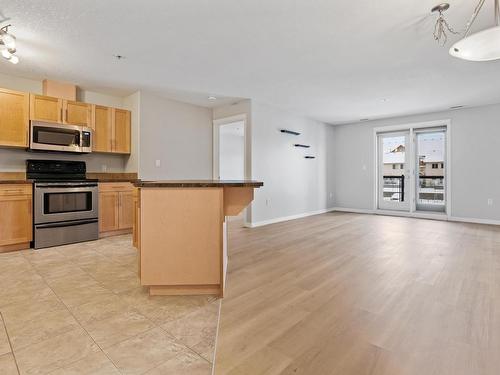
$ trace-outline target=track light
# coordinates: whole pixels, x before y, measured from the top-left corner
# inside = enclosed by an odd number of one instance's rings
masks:
[[[7,31],[10,26],[10,24],[0,28],[0,48],[2,57],[15,65],[19,62],[19,58],[15,55],[16,51],[16,37]]]

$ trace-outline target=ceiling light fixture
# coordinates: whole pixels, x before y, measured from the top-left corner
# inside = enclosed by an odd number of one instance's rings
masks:
[[[213,100],[217,100],[217,97],[213,96],[208,96],[208,100],[215,101]]]
[[[500,0],[494,0],[494,18],[495,26],[486,29],[476,33],[470,34],[471,29],[486,0],[479,0],[468,23],[467,23],[463,33],[464,37],[453,45],[449,51],[450,55],[462,59],[472,61],[490,61],[500,59]],[[461,34],[454,30],[445,19],[443,14],[451,6],[447,3],[442,3],[432,8],[431,11],[439,13],[434,30],[434,37],[437,42],[442,45],[446,44],[447,38],[447,33]]]
[[[450,5],[447,3],[442,3],[435,6],[431,9],[431,12],[438,12],[439,14],[435,24],[434,31],[434,38],[439,44],[444,45],[446,44],[448,36],[447,33],[458,34],[460,32],[455,31],[449,24],[446,20],[443,15],[444,12],[449,9]]]
[[[480,0],[473,13],[466,27],[464,38],[457,42],[450,48],[449,52],[452,56],[466,60],[473,61],[488,61],[500,59],[500,0],[494,0],[494,18],[495,26],[473,34],[469,35],[472,26],[475,20],[482,8],[486,0]]]
[[[11,26],[10,24],[0,28],[0,48],[2,57],[15,65],[19,62],[19,58],[15,55],[16,51],[16,37],[8,32],[8,28]]]

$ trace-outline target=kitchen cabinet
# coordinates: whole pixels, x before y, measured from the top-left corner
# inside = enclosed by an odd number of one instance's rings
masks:
[[[96,105],[93,106],[94,130],[94,142],[93,151],[100,152],[113,153],[130,154],[131,134],[131,115],[130,111]]]
[[[49,122],[55,122],[62,123],[62,104],[63,100],[59,98],[35,94],[30,94],[30,120]]]
[[[113,137],[114,143],[113,152],[126,154],[130,153],[131,126],[131,120],[130,111],[118,109],[114,109],[114,129]]]
[[[79,125],[88,127],[92,127],[92,106],[91,104],[79,102],[75,101],[63,100],[63,123],[68,124],[75,125]]]
[[[98,105],[93,105],[93,112],[94,122],[93,127],[94,131],[93,136],[93,151],[100,152],[112,152],[112,108]]]
[[[78,125],[90,127],[92,126],[92,106],[91,104],[42,95],[34,94],[30,94],[30,119],[32,120],[48,122],[54,122],[72,125]]]
[[[101,237],[132,232],[134,213],[133,209],[134,205],[133,198],[133,190],[132,183],[99,183],[99,229]]]
[[[138,248],[139,243],[140,231],[140,201],[139,190],[138,188],[134,188],[133,195],[133,204],[134,214],[133,235],[133,246],[137,248]]]
[[[32,191],[31,184],[2,184],[0,187],[0,212],[3,212],[0,216],[0,252],[29,248],[32,237]]]
[[[4,89],[0,89],[0,146],[19,147],[28,147],[29,115],[29,94],[21,92]]]

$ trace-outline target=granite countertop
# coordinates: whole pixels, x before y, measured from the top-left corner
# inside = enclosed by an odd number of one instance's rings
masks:
[[[183,187],[187,188],[194,187],[204,188],[209,187],[252,187],[256,188],[260,187],[264,185],[264,183],[259,181],[245,180],[168,180],[148,181],[138,180],[133,184],[137,187],[144,188],[152,187],[150,188],[156,188],[160,187],[165,188],[170,188]]]

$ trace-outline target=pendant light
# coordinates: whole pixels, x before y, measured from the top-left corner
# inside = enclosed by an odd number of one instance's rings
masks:
[[[480,0],[466,28],[464,38],[454,44],[449,51],[450,55],[462,59],[472,61],[490,61],[500,59],[500,8],[499,6],[500,0],[494,0],[495,14],[495,26],[473,34],[469,35],[471,27],[480,11],[485,1],[486,0]]]

